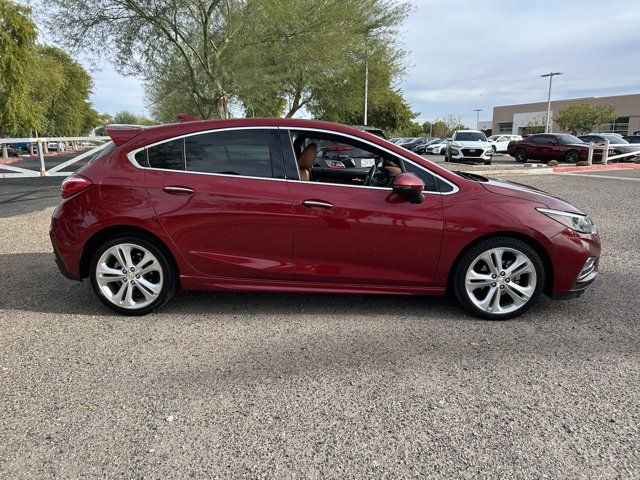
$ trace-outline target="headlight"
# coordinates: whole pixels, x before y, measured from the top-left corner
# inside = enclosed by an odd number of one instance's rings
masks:
[[[453,142],[452,141],[451,146],[459,148],[463,147],[461,146],[463,145],[457,142]]]
[[[591,220],[588,216],[544,208],[537,208],[538,211],[577,232],[588,234],[595,233],[596,229]]]

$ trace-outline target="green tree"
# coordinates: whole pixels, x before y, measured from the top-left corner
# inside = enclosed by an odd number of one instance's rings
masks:
[[[592,132],[595,128],[603,124],[612,122],[615,117],[615,106],[611,104],[583,102],[568,105],[559,111],[557,116],[552,120],[564,130],[576,135]]]
[[[139,125],[150,126],[156,124],[152,120],[141,115],[137,115],[128,111],[118,111],[113,117],[113,122],[111,123],[118,124],[135,125]]]
[[[42,4],[48,7],[52,18],[64,18],[65,22],[54,25],[61,41],[72,47],[113,54],[112,58],[121,72],[143,77],[154,117],[165,119],[177,113],[193,113],[205,118],[230,116],[230,108],[241,108],[251,116],[278,113],[291,116],[315,100],[327,82],[334,82],[348,69],[354,53],[363,48],[367,38],[387,39],[392,45],[397,26],[408,10],[405,4],[381,0],[171,0],[160,2],[143,2],[139,0],[51,0]]]
[[[31,10],[27,7],[20,5],[8,0],[0,0],[0,136],[27,134],[34,128],[38,128],[42,120],[42,111],[29,95],[30,89],[28,74],[33,66],[33,62],[37,33],[36,26],[31,19]]]
[[[87,134],[94,128],[99,125],[98,113],[94,110],[88,100],[93,84],[92,79],[80,64],[75,61],[65,52],[58,48],[49,46],[38,46],[30,74],[31,97],[39,106],[44,115],[44,119],[40,127],[40,134],[50,136],[71,136]]]

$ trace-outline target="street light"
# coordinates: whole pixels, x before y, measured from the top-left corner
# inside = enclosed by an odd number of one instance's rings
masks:
[[[546,74],[540,75],[541,78],[545,77],[549,77],[548,103],[547,108],[546,124],[545,129],[545,133],[549,133],[550,121],[550,108],[551,98],[552,80],[553,76],[560,75],[563,73],[559,72],[550,72]]]
[[[474,109],[474,110],[477,114],[476,127],[477,130],[479,130],[479,113],[484,110],[479,108],[478,109]]]

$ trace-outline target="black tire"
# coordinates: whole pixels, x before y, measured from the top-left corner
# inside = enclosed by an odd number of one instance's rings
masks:
[[[492,146],[493,155],[494,154],[498,153],[497,152],[496,146]]]
[[[528,160],[528,156],[526,150],[523,148],[519,148],[514,152],[514,157],[517,162],[524,163]]]
[[[472,315],[481,318],[491,320],[506,320],[520,315],[527,311],[536,301],[543,291],[545,278],[545,270],[542,261],[536,251],[528,244],[512,237],[506,236],[502,237],[495,237],[484,240],[474,245],[465,252],[457,263],[452,280],[452,285],[455,296],[466,311]],[[535,268],[536,280],[535,289],[526,303],[516,310],[508,313],[498,314],[488,312],[476,306],[470,298],[465,286],[467,271],[476,258],[484,252],[491,250],[497,248],[507,248],[515,250],[527,256]]]
[[[488,165],[487,166],[492,164],[492,161],[484,161],[484,165]]]
[[[178,285],[178,272],[174,262],[169,253],[163,248],[159,247],[156,243],[141,235],[135,234],[125,234],[114,237],[108,240],[98,247],[94,253],[90,263],[89,276],[92,287],[95,293],[104,304],[113,310],[121,314],[129,316],[142,316],[159,309],[170,300],[175,293]],[[141,247],[147,250],[156,257],[162,270],[162,287],[156,299],[150,304],[140,308],[123,308],[113,303],[106,298],[101,291],[96,276],[96,270],[98,262],[102,255],[110,248],[119,244],[133,244]]]
[[[570,150],[565,154],[564,161],[567,163],[576,163],[581,160],[580,159],[580,155],[579,151],[575,150]]]

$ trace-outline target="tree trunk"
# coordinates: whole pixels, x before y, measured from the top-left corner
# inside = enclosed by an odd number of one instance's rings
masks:
[[[219,117],[222,119],[229,119],[229,94],[223,94],[218,98],[217,103]]]
[[[7,158],[8,160],[8,151],[7,144],[2,143],[2,159],[6,160]]]

